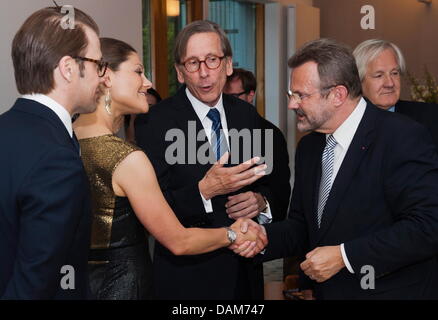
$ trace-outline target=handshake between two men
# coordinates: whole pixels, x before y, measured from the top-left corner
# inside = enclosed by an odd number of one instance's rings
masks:
[[[268,243],[268,239],[266,230],[264,226],[252,220],[260,215],[267,204],[264,197],[260,193],[252,191],[244,192],[228,197],[228,201],[225,205],[227,209],[226,211],[230,218],[236,219],[236,222],[229,227],[236,233],[236,238],[229,248],[237,254],[247,258],[251,258],[264,250]],[[261,160],[257,157],[233,167],[223,167],[228,160],[229,154],[227,151],[218,162],[214,164],[199,183],[199,189],[206,200],[208,200],[218,195],[235,192],[248,185],[250,185],[265,175],[266,164],[256,165]],[[318,282],[323,282],[329,279],[345,267],[344,261],[342,257],[340,246],[325,246],[316,248],[306,254],[306,259],[300,266],[304,273],[312,279]]]

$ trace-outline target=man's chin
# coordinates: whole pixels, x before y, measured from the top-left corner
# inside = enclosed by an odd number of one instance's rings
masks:
[[[390,95],[392,96],[382,97],[384,99],[378,99],[380,100],[376,101],[375,105],[381,108],[386,110],[395,105],[398,101],[398,97],[394,96],[396,95]]]
[[[308,123],[304,123],[298,122],[297,125],[297,130],[301,133],[306,133],[312,131],[313,131],[313,127],[312,129],[311,127]]]
[[[76,113],[82,114],[86,114],[95,112],[97,108],[97,102],[94,102],[87,105],[84,105],[77,108],[77,112]]]
[[[387,110],[392,107],[395,106],[395,105],[397,101],[392,100],[390,101],[384,101],[380,103],[374,104],[378,107],[382,109]]]

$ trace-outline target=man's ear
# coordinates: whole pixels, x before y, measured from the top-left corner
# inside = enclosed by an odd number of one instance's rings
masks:
[[[232,57],[226,57],[226,73],[228,77],[232,75],[233,73],[233,66]]]
[[[332,89],[330,93],[333,95],[334,102],[335,106],[339,106],[343,104],[348,97],[349,93],[347,88],[346,87],[342,85],[338,85]]]
[[[174,66],[177,73],[177,78],[179,83],[184,84],[185,82],[185,81],[184,77],[183,72],[180,68],[181,68],[183,67],[175,63]]]
[[[72,57],[68,56],[65,56],[60,59],[57,69],[59,70],[60,77],[61,76],[65,81],[70,82],[73,80],[74,74],[75,72],[79,72],[79,66],[77,62]]]

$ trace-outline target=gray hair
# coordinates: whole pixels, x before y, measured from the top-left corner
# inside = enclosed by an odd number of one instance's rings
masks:
[[[320,80],[320,88],[322,92],[333,86],[342,85],[347,88],[350,98],[353,99],[361,95],[361,85],[355,60],[351,52],[350,48],[343,44],[337,42],[331,39],[322,38],[307,43],[296,52],[288,61],[288,66],[293,69],[298,67],[310,61],[315,62],[318,66],[318,72]]]
[[[206,33],[210,32],[215,33],[219,36],[221,42],[221,46],[223,53],[225,57],[232,57],[232,51],[230,43],[225,33],[217,23],[207,20],[199,20],[191,23],[185,26],[180,32],[177,36],[175,40],[174,55],[175,63],[180,64],[183,57],[186,54],[187,44],[191,36],[195,34],[202,33]]]
[[[382,52],[387,49],[391,49],[394,53],[400,70],[399,71],[403,74],[406,70],[406,65],[405,60],[401,51],[399,47],[389,41],[377,39],[370,39],[361,43],[357,46],[353,52],[359,72],[360,79],[362,82],[365,76],[367,67],[369,63],[377,57]]]

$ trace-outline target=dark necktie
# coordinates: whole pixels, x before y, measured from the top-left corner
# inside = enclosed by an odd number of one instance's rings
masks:
[[[211,108],[206,116],[212,121],[211,140],[211,144],[214,152],[216,156],[216,160],[219,160],[220,158],[228,149],[224,133],[223,133],[219,111],[215,108]]]
[[[72,137],[73,143],[79,155],[80,155],[80,145],[76,136],[74,132],[73,131],[73,135]]]

